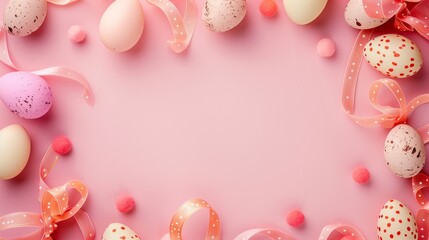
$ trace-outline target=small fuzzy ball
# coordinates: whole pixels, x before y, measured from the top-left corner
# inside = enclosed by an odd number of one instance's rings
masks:
[[[123,213],[127,213],[134,209],[135,205],[135,201],[131,196],[127,195],[122,195],[118,197],[116,201],[116,207],[118,211]]]
[[[69,40],[75,43],[78,43],[84,41],[86,37],[86,33],[82,26],[78,25],[74,25],[70,27],[68,31],[68,36]]]
[[[304,222],[305,221],[305,217],[303,213],[302,212],[298,210],[295,210],[291,212],[287,215],[286,221],[289,225],[296,228],[301,226]]]
[[[361,183],[362,184],[368,182],[370,178],[370,173],[367,168],[361,167],[357,167],[353,172],[353,178],[357,183]]]
[[[354,237],[350,235],[347,235],[343,237],[339,240],[355,240],[355,238]]]
[[[273,0],[263,0],[260,5],[259,8],[260,11],[262,15],[268,17],[272,17],[276,15],[278,10],[276,2]]]
[[[325,38],[323,39],[322,39],[317,43],[317,47],[316,47],[318,55],[325,58],[333,56],[335,54],[336,48],[335,44],[331,39]]]
[[[55,139],[52,144],[52,147],[55,152],[61,155],[67,155],[72,149],[72,144],[70,140],[66,137],[62,136]]]

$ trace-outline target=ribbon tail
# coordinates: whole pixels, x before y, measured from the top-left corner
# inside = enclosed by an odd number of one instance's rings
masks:
[[[83,235],[85,240],[90,240],[94,239],[95,235],[95,228],[88,213],[82,210],[79,210],[74,216],[75,219]]]
[[[47,0],[47,2],[57,5],[68,5],[77,1],[79,0]]]
[[[319,240],[333,240],[340,239],[343,237],[348,236],[352,236],[354,240],[365,240],[365,238],[360,231],[359,231],[355,228],[351,226],[339,224],[334,224],[336,225],[329,225],[323,228],[322,232],[319,238]]]
[[[420,209],[417,213],[416,218],[418,230],[418,235],[420,239],[428,239],[427,233],[428,235],[429,214],[428,209]]]
[[[280,239],[285,240],[296,240],[288,234],[282,231],[273,229],[251,229],[242,233],[233,240],[248,240],[255,236],[260,235],[266,236],[272,240],[276,240]]]
[[[19,212],[10,214],[0,217],[0,231],[8,229],[19,228],[23,228],[34,227],[41,228],[36,231],[25,236],[19,237],[14,238],[9,240],[38,240],[42,239],[44,232],[43,226],[43,222],[41,219],[41,215],[39,214],[28,212]],[[1,237],[0,237],[0,239],[6,239]]]

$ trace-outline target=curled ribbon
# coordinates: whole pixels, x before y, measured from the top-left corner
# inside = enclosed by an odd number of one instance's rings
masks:
[[[173,32],[174,39],[168,41],[169,46],[174,52],[179,53],[185,50],[189,45],[193,35],[196,26],[197,18],[198,11],[194,0],[186,0],[186,4],[185,11],[183,19],[178,10],[173,3],[168,0],[146,0],[150,3],[156,6],[162,10],[166,16],[169,22]]]
[[[407,7],[407,3],[403,0],[362,0],[365,10],[369,17],[374,18],[387,18],[389,19],[395,16],[395,26],[398,30],[403,31],[411,31],[416,30],[417,32],[428,40],[429,40],[429,0],[418,0],[415,2],[420,2],[410,11]]]
[[[70,181],[63,185],[55,188],[51,188],[46,184],[45,180],[57,162],[61,157],[50,147],[43,158],[40,167],[39,200],[41,204],[41,214],[28,212],[19,212],[10,214],[0,217],[0,231],[13,228],[32,227],[38,227],[40,229],[24,237],[16,238],[16,240],[52,240],[51,234],[58,228],[58,223],[67,219],[74,218],[78,224],[85,240],[90,240],[94,239],[95,233],[94,227],[88,214],[81,209],[88,196],[88,190],[84,184],[75,180]],[[69,207],[69,190],[75,190],[80,194],[80,198],[74,206]]]
[[[31,73],[41,76],[57,76],[72,80],[76,82],[84,88],[83,98],[88,105],[92,107],[94,103],[94,99],[89,84],[85,78],[79,73],[71,69],[60,66],[52,67],[34,71]],[[6,32],[4,28],[0,27],[0,60],[6,65],[15,70],[21,70],[13,62],[10,57],[8,47],[7,36]],[[57,2],[64,2],[64,4],[69,4],[65,2],[74,2],[72,1],[54,1]]]

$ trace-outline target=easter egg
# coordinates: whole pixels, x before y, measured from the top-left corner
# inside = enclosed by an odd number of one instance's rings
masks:
[[[283,0],[285,10],[287,14],[292,21],[297,24],[302,25],[308,24],[315,20],[322,12],[327,4],[327,0]]]
[[[111,223],[106,229],[102,237],[102,240],[119,240],[128,239],[139,240],[140,238],[135,231],[123,224],[119,223]]]
[[[375,28],[383,24],[389,20],[389,18],[372,18],[368,16],[363,5],[363,4],[362,0],[350,0],[346,6],[344,16],[347,23],[349,25],[354,28],[359,29],[370,29]]]
[[[106,9],[101,18],[99,24],[99,34],[102,42],[107,48],[115,52],[124,52],[129,50],[137,44],[143,32],[144,26],[144,16],[143,9],[139,1],[140,0],[116,0]]]
[[[8,32],[14,35],[21,36],[26,36],[36,31],[43,23],[45,19],[47,11],[47,0],[9,0],[6,5],[4,9],[3,18],[4,25]]]
[[[404,204],[397,200],[390,200],[386,202],[379,214],[377,225],[377,230],[379,239],[384,239],[413,240],[418,239],[418,234],[416,222],[414,217],[410,210]]]
[[[0,98],[9,110],[19,116],[26,119],[33,119],[40,118],[48,112],[52,104],[52,92],[47,82],[41,77],[32,73],[19,71],[17,72],[13,72],[6,74],[0,78]]]
[[[30,139],[25,129],[18,125],[10,125],[0,130],[0,178],[5,180],[13,178],[20,174],[25,167],[28,161],[30,155],[31,145]]]
[[[400,78],[404,78],[409,77],[417,73],[423,65],[423,60],[421,51],[416,45],[416,44],[409,39],[403,36],[395,34],[386,34],[377,37],[371,40],[365,45],[363,53],[365,58],[371,66],[383,74],[389,77]]]
[[[202,18],[203,23],[209,30],[217,32],[225,32],[232,29],[238,25],[244,18],[247,12],[246,0],[207,0],[203,9]]]
[[[422,169],[426,160],[426,153],[424,143],[418,132],[408,125],[404,124],[400,124],[391,129],[385,140],[384,153],[385,159],[388,166],[391,170],[393,172],[397,175],[404,178],[410,178],[418,174]]]

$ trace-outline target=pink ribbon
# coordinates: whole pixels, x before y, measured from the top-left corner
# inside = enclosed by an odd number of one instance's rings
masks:
[[[179,53],[185,50],[189,45],[193,35],[196,26],[198,11],[194,0],[186,0],[186,4],[185,11],[183,18],[173,3],[168,0],[146,0],[150,3],[156,6],[162,10],[166,16],[169,22],[173,32],[174,39],[168,41],[169,46],[174,52]]]
[[[429,0],[419,0],[415,2],[420,2],[410,11],[407,7],[407,3],[403,0],[362,0],[365,10],[369,17],[374,18],[391,18],[395,15],[395,26],[398,30],[403,31],[411,31],[415,30],[424,37],[429,40]]]
[[[84,88],[83,97],[85,101],[88,105],[92,107],[94,103],[94,99],[89,84],[85,78],[79,73],[71,69],[65,67],[57,66],[31,72],[40,76],[56,76],[65,78],[74,81],[80,85]],[[0,26],[0,60],[6,65],[15,70],[22,70],[16,66],[11,59],[9,53],[7,37],[6,31]],[[67,4],[74,1],[54,1],[58,3],[62,2],[65,4]]]
[[[88,214],[81,209],[88,196],[88,190],[84,184],[75,180],[70,181],[63,185],[55,188],[51,188],[46,184],[45,180],[57,162],[61,158],[50,146],[42,160],[39,171],[40,175],[39,194],[39,200],[41,204],[41,213],[19,212],[10,214],[0,217],[0,231],[13,228],[32,227],[38,227],[40,229],[29,235],[23,237],[15,238],[17,240],[52,240],[51,234],[58,228],[58,223],[67,219],[74,218],[78,224],[85,240],[90,240],[94,239],[95,233],[94,227]],[[70,190],[75,190],[80,194],[80,198],[74,206],[70,207],[68,203]]]
[[[428,231],[429,223],[429,203],[424,196],[423,191],[425,189],[429,187],[429,178],[426,174],[420,173],[419,174],[412,178],[412,186],[414,195],[417,202],[420,206],[421,207],[418,211],[416,217],[417,224],[418,230],[418,234],[421,239],[428,239],[429,229]]]

